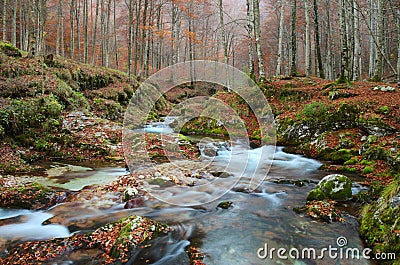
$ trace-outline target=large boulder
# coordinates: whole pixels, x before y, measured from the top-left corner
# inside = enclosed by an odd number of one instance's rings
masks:
[[[333,174],[324,177],[317,185],[314,189],[310,191],[307,197],[307,201],[331,199],[339,201],[343,201],[348,200],[352,198],[352,192],[351,188],[352,184],[351,180],[347,177],[343,175],[337,174]]]

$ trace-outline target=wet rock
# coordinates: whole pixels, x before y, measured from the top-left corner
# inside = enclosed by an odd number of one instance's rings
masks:
[[[219,203],[217,207],[219,208],[226,209],[230,208],[231,207],[233,203],[230,201],[223,201]]]
[[[206,145],[205,147],[204,145],[202,152],[205,156],[212,157],[216,156],[218,151],[217,147],[213,145]]]
[[[124,209],[131,209],[136,208],[143,207],[145,203],[145,201],[144,197],[140,196],[135,196],[137,197],[132,198],[124,204]]]
[[[124,201],[128,201],[137,195],[138,195],[139,191],[134,187],[131,187],[127,188],[124,192]]]
[[[302,187],[311,182],[309,180],[305,180],[297,179],[298,180],[292,179],[277,179],[272,181],[272,182],[278,184],[285,184],[294,185],[300,187]]]
[[[378,137],[384,136],[391,135],[397,132],[396,128],[394,128],[384,123],[375,124],[367,123],[361,123],[359,126],[363,131],[371,135],[380,136]]]
[[[352,198],[352,189],[351,191],[352,184],[351,180],[347,177],[343,175],[337,174],[333,174],[325,177],[320,181],[314,189],[310,191],[307,197],[307,201],[331,199],[335,200],[342,201],[348,200]]]
[[[399,207],[400,203],[400,193],[394,196],[390,199],[390,204],[392,208],[394,208]]]
[[[396,90],[396,88],[389,86],[377,86],[372,89],[374,90],[379,90],[385,92],[395,92]]]

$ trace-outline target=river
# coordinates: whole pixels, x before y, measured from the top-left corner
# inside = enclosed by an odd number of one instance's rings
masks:
[[[91,195],[84,200],[68,202],[57,205],[46,211],[16,210],[0,209],[0,250],[5,252],[4,243],[11,240],[29,240],[68,236],[74,233],[90,231],[108,222],[112,222],[129,215],[141,215],[176,226],[176,232],[166,237],[157,239],[151,248],[139,253],[128,262],[132,264],[148,264],[142,261],[148,259],[155,264],[178,264],[185,247],[191,243],[199,247],[206,255],[203,262],[210,265],[292,264],[372,264],[367,260],[341,259],[337,239],[343,236],[347,241],[346,247],[363,250],[364,246],[358,235],[358,226],[356,218],[345,213],[345,223],[323,223],[295,213],[293,207],[304,205],[307,194],[314,186],[317,181],[329,173],[319,170],[321,163],[315,160],[284,152],[284,147],[278,147],[271,162],[272,166],[266,178],[255,191],[247,192],[249,178],[238,178],[233,174],[219,181],[235,183],[230,191],[218,190],[226,188],[215,183],[212,191],[204,189],[182,191],[177,195],[173,187],[164,187],[165,194],[171,194],[171,200],[191,201],[195,198],[206,197],[214,194],[223,195],[215,200],[197,206],[176,206],[157,200],[147,200],[143,206],[133,209],[124,209],[124,205],[112,194]],[[126,173],[125,168],[111,168],[95,166],[59,164],[48,165],[49,176],[45,178],[39,176],[35,177],[50,185],[75,191],[87,185],[105,184]],[[240,163],[247,156],[248,165],[244,171],[248,176],[255,167],[252,163],[259,163],[254,160],[263,148],[250,149],[238,140],[232,146],[218,151],[218,155],[211,160],[203,154],[202,163],[207,163],[209,167],[218,168],[229,160],[238,171],[243,171]],[[308,257],[298,259],[278,257],[276,249],[271,255],[265,255],[266,246],[269,254],[272,248],[286,250],[286,257],[290,251],[314,248],[318,256],[323,248],[338,248],[330,257],[327,252],[322,260]],[[51,264],[87,264],[93,254],[89,252],[65,256]],[[163,123],[153,123],[144,128],[145,132],[172,133],[168,125]],[[283,184],[275,183],[280,179],[306,180],[311,182],[301,187],[291,184],[287,181]],[[220,201],[232,201],[232,206],[226,210],[216,207]],[[359,192],[360,186],[354,185],[353,192]],[[222,139],[211,139],[217,141]]]

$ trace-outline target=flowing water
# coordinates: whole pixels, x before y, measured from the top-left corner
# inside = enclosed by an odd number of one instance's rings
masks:
[[[203,162],[210,167],[219,169],[230,160],[232,174],[214,181],[212,187],[213,191],[202,189],[182,191],[177,195],[174,187],[164,187],[166,196],[180,199],[202,197],[218,194],[223,196],[205,204],[193,206],[176,206],[156,200],[148,200],[142,207],[127,210],[114,194],[84,194],[85,200],[74,201],[60,204],[46,211],[14,210],[0,209],[0,251],[2,243],[11,240],[25,240],[64,237],[76,232],[90,231],[108,222],[112,222],[129,215],[141,215],[176,226],[175,232],[155,240],[150,248],[138,252],[129,260],[128,264],[147,264],[142,260],[149,260],[154,264],[188,264],[184,250],[191,242],[200,247],[206,254],[204,262],[211,265],[290,264],[372,264],[365,260],[331,258],[326,254],[324,259],[278,259],[276,250],[272,257],[260,258],[257,254],[264,254],[266,246],[269,252],[272,248],[298,249],[315,248],[319,255],[321,248],[337,247],[337,237],[347,238],[347,247],[363,250],[363,244],[358,235],[358,227],[356,219],[350,215],[345,215],[346,223],[321,223],[294,212],[293,208],[304,204],[307,194],[326,173],[318,170],[320,162],[297,155],[285,153],[282,147],[277,148],[274,156],[267,156],[259,165],[258,158],[266,147],[249,150],[241,141],[237,141],[229,148],[220,149],[214,159],[203,155]],[[124,168],[102,168],[80,167],[62,164],[57,164],[48,169],[48,178],[36,177],[50,185],[65,189],[78,190],[87,185],[108,183],[118,176],[126,173]],[[244,176],[251,175],[257,167],[261,176],[268,168],[272,165],[264,181],[252,193],[245,190],[251,181],[250,177],[237,178],[236,171]],[[83,252],[76,255],[68,255],[53,264],[85,264],[93,253]],[[166,124],[158,123],[147,126],[144,130],[162,133],[172,133]],[[278,179],[308,180],[312,183],[301,187],[291,184],[275,184]],[[232,206],[228,209],[217,208],[218,203],[225,200],[232,201]],[[227,192],[219,190],[227,188],[221,182],[233,182],[233,188]],[[357,193],[363,187],[354,184],[353,192]],[[242,163],[245,158],[247,162],[244,169]]]

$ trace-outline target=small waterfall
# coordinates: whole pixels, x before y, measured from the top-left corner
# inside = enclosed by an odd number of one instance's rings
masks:
[[[191,235],[193,228],[190,226],[180,224],[175,226],[173,230],[167,235],[163,237],[158,237],[148,244],[150,247],[145,248],[138,251],[135,254],[125,265],[132,265],[149,264],[149,260],[152,265],[188,265],[190,262],[189,256],[185,253],[185,248],[190,245],[189,238]]]

